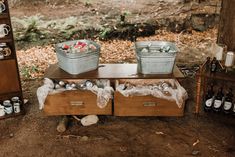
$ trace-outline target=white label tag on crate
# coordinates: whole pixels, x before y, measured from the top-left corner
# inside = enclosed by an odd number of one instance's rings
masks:
[[[84,104],[84,102],[82,101],[70,101],[71,106],[83,106]]]
[[[155,102],[144,102],[143,106],[144,104],[144,107],[153,107],[157,105]]]

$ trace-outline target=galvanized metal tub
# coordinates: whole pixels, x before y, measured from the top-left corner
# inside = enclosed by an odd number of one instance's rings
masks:
[[[98,68],[100,52],[100,46],[96,43],[92,41],[86,40],[77,40],[75,41],[69,41],[57,44],[55,47],[58,60],[58,63],[59,67],[70,74],[76,75],[82,73],[97,69]],[[75,44],[77,41],[86,42],[87,44],[91,44],[95,46],[96,47],[96,51],[92,51],[88,50],[87,52],[79,53],[66,53],[61,49],[62,45],[66,44],[69,45]]]
[[[137,67],[138,72],[144,74],[170,74],[172,73],[175,62],[176,55],[179,50],[174,43],[170,42],[162,41],[141,41],[135,43],[135,47],[137,58],[138,65]]]

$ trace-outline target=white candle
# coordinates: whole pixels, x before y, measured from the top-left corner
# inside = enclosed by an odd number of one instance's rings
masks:
[[[218,45],[216,45],[216,56],[215,56],[218,61],[222,61],[223,57],[223,47],[222,47]]]
[[[227,52],[225,63],[225,66],[228,67],[232,67],[233,65],[234,57],[234,53],[230,51],[231,52]]]
[[[4,59],[4,55],[0,52],[0,60],[3,59]]]

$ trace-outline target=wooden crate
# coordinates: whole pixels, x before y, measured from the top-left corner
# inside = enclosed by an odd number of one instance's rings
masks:
[[[154,97],[150,95],[146,96],[131,96],[127,97],[123,96],[120,92],[116,91],[115,90],[114,97],[114,115],[117,116],[183,116],[184,114],[184,110],[185,104],[183,104],[181,108],[179,108],[175,101],[171,101],[164,99]],[[116,85],[120,84],[117,80]],[[148,80],[144,81],[147,82]]]
[[[67,91],[60,93],[49,95],[47,97],[45,103],[44,109],[44,113],[47,115],[93,115],[91,114],[100,115],[112,115],[112,100],[109,101],[108,105],[104,108],[100,109],[97,105],[97,98],[96,94],[95,94],[90,91],[81,91],[77,90],[75,91]]]
[[[136,96],[126,97],[124,96],[120,93],[116,91],[114,94],[114,115],[117,116],[183,116],[184,114],[184,104],[181,109],[178,106],[175,101],[169,101],[164,99],[160,99],[152,96]]]

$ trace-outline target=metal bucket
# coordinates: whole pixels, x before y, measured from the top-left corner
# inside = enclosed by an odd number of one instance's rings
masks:
[[[97,69],[98,68],[100,51],[100,46],[96,43],[92,41],[86,40],[78,40],[74,41],[69,41],[57,44],[56,47],[55,47],[58,60],[58,63],[59,67],[70,74],[76,75],[82,73]],[[92,51],[88,49],[88,51],[87,52],[79,53],[65,53],[61,48],[63,44],[71,45],[75,44],[78,41],[85,42],[85,43],[94,45],[96,47],[96,51]]]
[[[176,47],[174,43],[163,41],[141,41],[135,43],[135,47],[137,58],[138,65],[137,67],[138,72],[144,74],[168,74],[172,73],[173,69],[175,63],[176,53],[179,52],[178,48]]]

